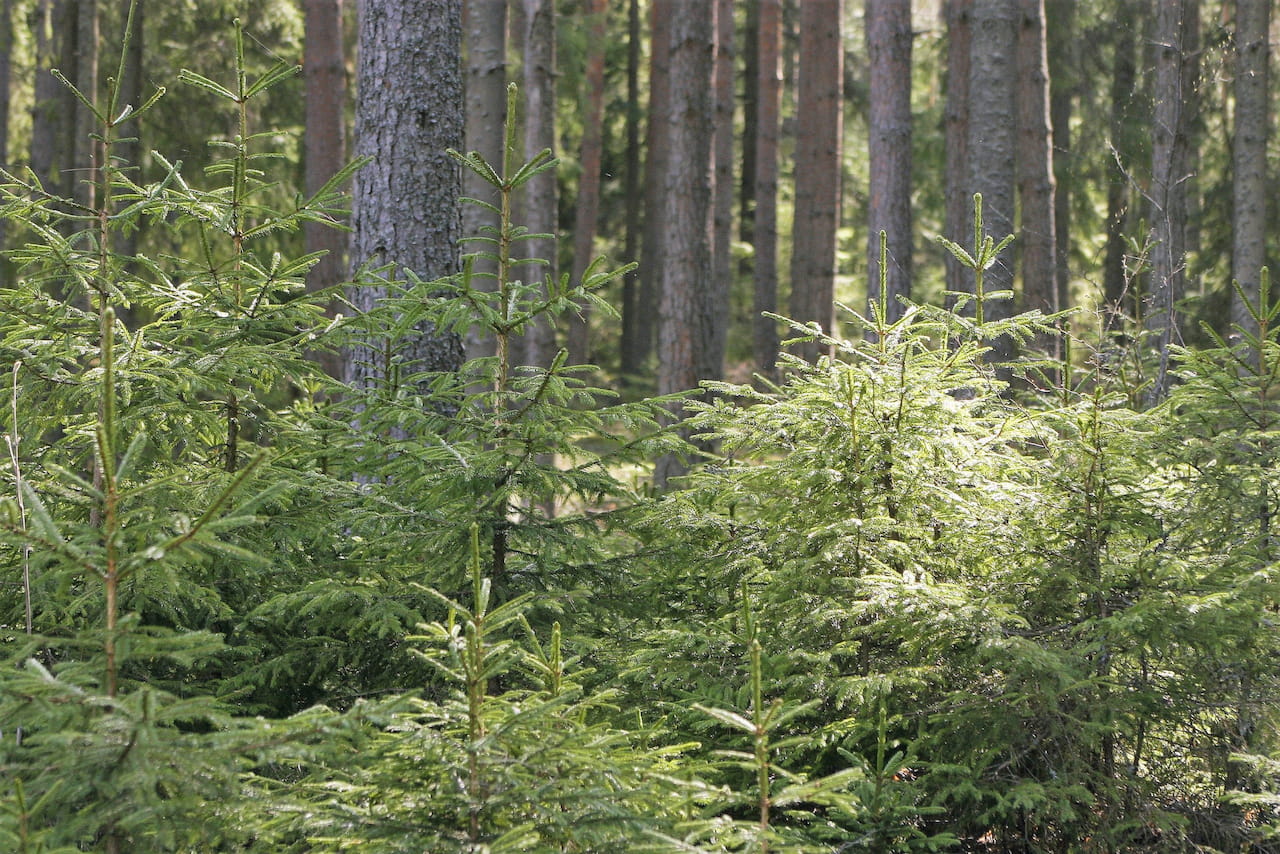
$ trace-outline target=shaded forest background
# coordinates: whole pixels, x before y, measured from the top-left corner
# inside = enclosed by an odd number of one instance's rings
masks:
[[[1019,236],[995,274],[1017,290],[1019,308],[1086,309],[1070,321],[1079,332],[1149,325],[1156,310],[1142,310],[1168,282],[1178,309],[1175,340],[1201,341],[1200,320],[1222,333],[1246,315],[1231,306],[1233,277],[1253,292],[1267,256],[1266,201],[1238,213],[1237,187],[1272,199],[1266,151],[1270,109],[1264,36],[1237,38],[1239,11],[1268,4],[1184,3],[1169,35],[1158,12],[1178,4],[1108,3],[795,3],[722,3],[719,47],[707,81],[676,81],[705,88],[714,143],[705,150],[709,222],[705,251],[713,263],[696,287],[711,294],[702,322],[708,351],[693,380],[771,369],[779,326],[759,321],[761,309],[831,325],[825,293],[856,307],[877,287],[878,230],[889,231],[890,292],[941,305],[946,290],[972,289],[934,235],[967,242],[974,191],[985,193],[990,231]],[[671,120],[662,83],[669,65],[664,23],[675,16],[665,3],[486,3],[464,4],[463,61],[468,85],[466,144],[492,158],[500,143],[506,81],[520,84],[529,107],[520,132],[526,157],[547,146],[562,162],[555,179],[515,199],[532,230],[557,234],[555,247],[534,244],[529,253],[554,260],[552,270],[578,271],[596,254],[643,264],[607,295],[622,319],[593,318],[529,336],[530,363],[546,362],[561,343],[574,357],[652,388],[661,320],[659,283],[680,255],[660,247],[665,167],[655,132]],[[307,21],[316,30],[308,71],[275,90],[263,109],[282,136],[295,188],[319,186],[354,148],[355,3],[142,3],[124,92],[169,81],[183,67],[210,74],[228,55],[226,24],[236,14],[247,21],[249,69],[303,61]],[[86,115],[46,69],[103,87],[113,72],[125,4],[47,1],[7,6],[8,162],[26,164],[68,196],[78,186],[76,122]],[[141,129],[136,158],[146,170],[151,149],[186,157],[204,150],[201,125],[165,114]],[[312,238],[335,250],[312,280],[327,286],[350,272],[339,234],[318,230]],[[188,103],[193,114],[232,126],[235,114],[199,93]],[[971,51],[990,54],[1000,44],[990,77],[970,95]],[[974,127],[1005,128],[1006,138],[968,156],[971,110]],[[801,109],[803,80],[821,75],[828,101]],[[839,40],[802,53],[806,14],[810,32],[831,32]],[[1238,86],[1251,80],[1262,94],[1237,108]],[[1178,239],[1167,241],[1159,209],[1170,212]],[[163,245],[163,232],[141,227],[137,239]],[[1156,247],[1175,248],[1177,257],[1162,263]],[[1174,194],[1168,205],[1153,192],[1167,184]],[[1177,74],[1159,76],[1160,62],[1174,62]],[[1166,166],[1178,170],[1172,179],[1151,177]],[[484,222],[467,212],[469,233]],[[805,181],[828,191],[816,199]],[[1254,230],[1232,228],[1242,216]]]

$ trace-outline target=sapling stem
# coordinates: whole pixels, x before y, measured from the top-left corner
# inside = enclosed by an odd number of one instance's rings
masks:
[[[23,533],[27,533],[27,513],[23,488],[23,479],[19,456],[20,436],[18,424],[18,377],[22,362],[15,361],[12,372],[11,411],[11,430],[6,436],[6,443],[8,447],[14,479],[16,504],[19,512],[19,524]],[[27,635],[33,634],[33,608],[30,569],[31,545],[25,539],[22,546],[22,584],[24,603],[25,631]]]

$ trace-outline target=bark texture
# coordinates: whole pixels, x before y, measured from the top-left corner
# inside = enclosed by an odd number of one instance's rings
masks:
[[[1050,85],[1050,123],[1053,139],[1052,155],[1055,184],[1054,206],[1055,250],[1056,263],[1055,286],[1058,307],[1064,308],[1072,304],[1069,289],[1071,249],[1070,229],[1071,215],[1071,192],[1073,167],[1070,123],[1077,89],[1075,47],[1075,0],[1045,0],[1046,48]]]
[[[578,187],[573,244],[573,282],[579,282],[595,255],[594,244],[598,226],[602,159],[602,125],[605,91],[604,79],[607,39],[606,0],[585,0],[589,31],[584,82],[586,88],[585,109],[579,159],[581,170]],[[591,362],[589,335],[589,315],[584,307],[582,315],[569,315],[567,346],[570,364]]]
[[[653,351],[657,330],[658,309],[661,302],[661,282],[664,253],[661,214],[669,144],[668,126],[671,120],[670,83],[672,55],[672,18],[675,4],[673,0],[654,0],[651,6],[649,98],[645,145],[646,155],[644,174],[644,224],[635,328],[635,365],[642,368]]]
[[[525,35],[524,40],[524,138],[526,159],[545,149],[556,150],[555,97],[555,26],[556,0],[524,0]],[[553,236],[521,242],[525,258],[538,259],[545,264],[525,264],[518,273],[524,282],[544,281],[548,276],[555,280],[557,273],[555,236],[558,222],[557,178],[553,169],[533,177],[525,186],[523,201],[523,224],[531,232]],[[529,325],[524,334],[522,353],[523,362],[528,365],[549,366],[555,354],[556,344],[555,328],[551,318],[543,317]]]
[[[97,189],[103,157],[100,143],[92,136],[101,131],[92,113],[77,101],[75,111],[75,130],[72,168],[76,173],[73,183],[72,198],[85,208],[95,208],[97,199]],[[100,24],[98,0],[77,0],[76,60],[74,81],[78,89],[91,101],[98,104]]]
[[[660,395],[697,387],[699,380],[718,377],[720,365],[715,363],[709,347],[715,322],[710,295],[712,234],[712,158],[713,112],[712,79],[714,36],[714,7],[703,0],[672,0],[668,5],[671,23],[670,80],[670,113],[664,118],[668,146],[659,219],[662,231],[661,296],[659,319],[659,355],[658,390]],[[659,488],[686,469],[679,461],[669,457],[660,460],[654,477]]]
[[[1256,306],[1260,295],[1260,269],[1267,264],[1266,252],[1268,179],[1266,154],[1270,131],[1269,88],[1269,56],[1270,0],[1236,0],[1236,47],[1234,89],[1235,101],[1233,152],[1233,237],[1232,276],[1239,284],[1247,300]],[[1231,321],[1251,334],[1257,334],[1259,326],[1238,294],[1233,294]]]
[[[466,0],[464,11],[464,42],[466,57],[465,99],[466,109],[465,143],[467,151],[477,151],[501,173],[507,95],[506,90],[507,0]],[[491,211],[474,204],[464,204],[462,211],[464,238],[489,236],[485,230],[498,228],[498,216]],[[463,170],[463,195],[498,206],[498,191],[469,170]],[[494,354],[493,336],[474,326],[465,336],[468,359]],[[497,264],[488,259],[477,258],[473,268],[476,275],[472,286],[489,291],[496,290]],[[463,247],[468,252],[491,251],[491,244],[477,243]]]
[[[945,230],[947,239],[967,247],[973,238],[970,223],[972,204],[968,175],[969,82],[972,0],[946,0],[945,13],[948,35],[945,115],[944,119],[945,175]],[[947,251],[944,256],[946,290],[954,294],[973,288],[963,266]],[[955,296],[948,296],[947,306],[954,304]]]
[[[1153,0],[1155,5],[1152,39],[1154,54],[1152,161],[1148,219],[1151,230],[1151,271],[1142,307],[1143,321],[1156,354],[1157,364],[1147,398],[1149,403],[1157,402],[1168,393],[1170,345],[1182,343],[1176,306],[1185,291],[1185,250],[1187,147],[1186,93],[1183,69],[1183,40],[1186,34],[1185,7],[1183,0]]]
[[[639,4],[638,0],[628,0],[627,98],[626,146],[624,182],[625,202],[625,226],[624,259],[627,263],[638,262],[641,233],[640,201],[641,169],[639,130],[642,114],[639,97],[639,73],[641,40]],[[622,324],[620,348],[620,370],[624,384],[630,384],[639,372],[645,355],[639,344],[640,278],[635,270],[624,277],[622,285]]]
[[[714,194],[711,310],[714,318],[708,360],[718,366],[722,365],[727,345],[731,291],[734,194],[734,121],[735,111],[734,80],[734,16],[732,0],[716,0],[716,48],[714,64]]]
[[[909,0],[866,0],[865,15],[870,74],[869,147],[868,298],[873,301],[881,299],[880,232],[886,232],[888,265],[884,273],[886,287],[884,295],[888,318],[894,321],[903,315],[904,307],[898,297],[909,297],[911,292],[913,246],[911,204],[912,179],[911,55],[912,51],[911,9]]]
[[[1053,170],[1053,130],[1051,126],[1044,0],[1019,0],[1017,59],[1017,91],[1018,129],[1017,176],[1021,213],[1020,230],[1023,308],[1049,314],[1058,311],[1055,182]],[[1037,342],[1038,349],[1057,355],[1056,342],[1050,338]]]
[[[1015,109],[1016,42],[1018,14],[1017,0],[974,0],[971,25],[968,134],[969,194],[981,193],[985,233],[999,241],[1014,231],[1015,137]],[[985,274],[984,293],[1012,290],[1014,278],[1010,252],[1006,251]],[[1003,299],[984,304],[984,318],[989,321],[1010,317],[1013,311],[1011,300]],[[1007,361],[1013,354],[1013,342],[1006,338],[993,342],[990,357],[995,362]],[[968,233],[973,235],[972,216],[970,212]]]
[[[1137,139],[1133,100],[1136,83],[1136,42],[1134,9],[1130,3],[1120,3],[1116,8],[1112,31],[1116,40],[1111,80],[1110,103],[1110,156],[1107,165],[1108,190],[1107,199],[1107,239],[1103,265],[1103,278],[1107,328],[1116,328],[1125,316],[1136,317],[1136,302],[1125,266],[1126,244],[1125,226],[1129,211],[1132,183],[1129,171],[1134,164]]]
[[[304,0],[305,50],[304,57],[305,123],[304,182],[307,195],[315,194],[346,162],[345,115],[347,83],[343,47],[342,0]],[[344,280],[347,269],[347,233],[320,223],[307,223],[304,228],[305,252],[323,251],[327,253],[308,273],[307,287],[311,292],[334,288]],[[326,354],[321,361],[327,371],[337,376],[342,368],[336,354]]]
[[[9,153],[9,114],[12,84],[12,61],[14,34],[12,23],[12,0],[4,0],[0,5],[0,163],[7,169],[11,168]],[[5,247],[5,226],[0,223],[0,251]]]
[[[759,38],[760,0],[746,0],[741,4],[746,8],[742,42],[742,119],[740,173],[739,178],[739,238],[744,243],[753,243],[754,233],[757,128],[759,104]],[[751,275],[752,266],[749,257],[744,257],[740,266],[740,273],[745,276]]]
[[[757,103],[755,144],[754,207],[753,355],[757,370],[766,375],[773,375],[779,347],[777,323],[763,314],[777,311],[778,273],[777,248],[777,199],[781,90],[780,64],[782,19],[782,0],[758,0],[757,82]]]
[[[806,0],[800,7],[800,62],[795,179],[795,222],[792,254],[790,316],[797,321],[818,323],[825,333],[834,330],[834,290],[836,255],[836,237],[840,208],[840,162],[842,115],[843,51],[840,26],[841,0]],[[813,362],[824,349],[817,341],[798,344],[796,354]]]
[[[392,276],[407,268],[427,281],[455,274],[458,268],[460,171],[445,150],[463,145],[463,100],[460,56],[461,0],[397,0],[361,3],[357,84],[356,153],[374,160],[357,174],[353,194],[351,252],[353,266],[392,264]],[[404,363],[401,374],[417,370],[454,371],[462,364],[462,343],[457,335],[425,326],[408,339],[393,343],[393,352],[356,348],[348,365],[347,378],[365,387],[388,378],[388,356]],[[376,280],[353,286],[350,297],[357,309],[369,310],[387,295],[387,287]]]

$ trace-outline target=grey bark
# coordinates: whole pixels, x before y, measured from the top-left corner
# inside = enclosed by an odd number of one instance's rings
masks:
[[[800,7],[800,65],[795,177],[795,222],[803,225],[793,229],[790,317],[801,322],[816,322],[828,335],[834,331],[834,288],[836,257],[836,232],[839,222],[843,55],[840,31],[841,0],[806,0]],[[815,340],[797,345],[797,354],[811,362],[826,349]]]
[[[119,104],[137,107],[146,96],[143,92],[144,78],[143,67],[145,58],[146,0],[135,0],[132,29],[122,78],[119,82]],[[118,141],[113,147],[112,155],[137,181],[144,149],[140,140],[141,126],[135,118],[130,118],[119,126],[117,132]],[[118,244],[120,253],[126,257],[135,255],[137,243],[137,231],[130,231],[120,235]]]
[[[399,0],[361,3],[359,33],[360,48],[357,78],[356,155],[374,158],[354,179],[351,246],[352,266],[391,264],[393,276],[408,268],[427,281],[457,273],[458,261],[460,171],[445,150],[463,145],[463,102],[460,53],[461,0]],[[459,336],[425,325],[389,349],[355,348],[347,367],[347,378],[366,388],[388,379],[388,355],[403,361],[407,371],[456,371],[464,356]],[[357,310],[368,311],[387,295],[387,286],[376,279],[352,286],[350,297]]]
[[[965,247],[970,243],[972,231],[967,225],[971,216],[972,204],[968,178],[969,80],[972,0],[946,0],[945,13],[948,34],[946,96],[944,121],[945,173],[945,237]],[[953,294],[965,291],[969,278],[958,260],[948,252],[944,252],[946,290]],[[947,306],[954,304],[955,296],[947,296]]]
[[[668,145],[659,218],[663,251],[660,288],[658,393],[667,394],[697,387],[699,380],[718,377],[721,370],[709,348],[715,322],[710,295],[712,235],[712,175],[714,6],[702,0],[672,0],[668,5],[671,20],[669,113],[663,118]],[[685,466],[670,456],[659,461],[654,481],[661,489],[671,477],[684,473]]]
[[[103,159],[100,143],[92,137],[101,130],[92,113],[80,103],[75,102],[74,139],[71,168],[74,172],[71,197],[81,206],[92,209],[96,206],[99,172]],[[100,34],[99,10],[97,0],[78,0],[76,24],[75,84],[84,96],[96,104],[98,100],[98,69]]]
[[[556,150],[555,51],[555,0],[524,0],[525,35],[524,40],[524,142],[526,159],[545,149]],[[533,233],[549,234],[553,237],[523,241],[521,245],[525,259],[539,259],[546,264],[523,264],[518,274],[524,282],[534,282],[557,277],[557,252],[555,236],[558,219],[557,180],[553,169],[533,177],[525,186],[523,196],[523,225]],[[545,316],[527,326],[522,343],[522,358],[525,364],[548,367],[555,354],[555,328],[553,319]]]
[[[653,351],[657,332],[657,317],[661,299],[661,275],[664,253],[660,208],[663,203],[663,187],[669,143],[666,130],[670,120],[670,100],[672,4],[669,0],[655,0],[651,7],[649,96],[644,177],[644,224],[635,328],[635,366],[642,367]]]
[[[1117,5],[1112,30],[1115,40],[1110,97],[1110,150],[1107,162],[1107,238],[1103,266],[1103,285],[1106,315],[1105,326],[1109,329],[1116,328],[1124,317],[1136,317],[1136,301],[1125,266],[1126,244],[1125,226],[1132,193],[1132,182],[1129,171],[1133,164],[1137,141],[1134,101],[1136,78],[1136,31],[1134,9],[1128,2]]]
[[[734,84],[734,17],[732,0],[716,0],[716,49],[714,65],[715,118],[714,123],[714,236],[713,247],[711,309],[715,321],[708,347],[710,351],[707,361],[718,366],[722,364],[727,344],[732,276],[732,255],[734,194],[734,125],[735,107]]]
[[[1046,47],[1050,88],[1050,124],[1053,134],[1052,160],[1055,180],[1054,215],[1056,268],[1055,283],[1057,303],[1061,310],[1072,305],[1069,289],[1071,248],[1071,197],[1073,162],[1070,122],[1073,110],[1073,102],[1078,88],[1077,71],[1078,63],[1075,57],[1075,16],[1076,0],[1046,0],[1045,8],[1046,30]]]
[[[55,6],[54,0],[40,0],[31,13],[30,24],[33,31],[36,63],[32,112],[32,129],[30,159],[30,167],[39,180],[52,189],[56,187],[54,171],[57,117],[58,83],[49,72],[57,63],[58,48],[54,32]]]
[[[777,249],[777,198],[781,92],[780,63],[782,12],[782,0],[755,0],[758,4],[757,81],[757,104],[755,145],[754,208],[753,355],[757,370],[766,375],[773,375],[780,341],[776,321],[764,316],[765,312],[777,312],[778,272]]]
[[[477,151],[501,173],[506,106],[507,0],[466,0],[464,38],[466,57],[465,101],[466,107],[465,143],[467,151]],[[465,204],[462,211],[464,238],[486,237],[486,228],[497,229],[498,215],[477,205]],[[463,172],[463,195],[497,206],[498,191],[469,170]],[[494,341],[491,333],[474,326],[467,334],[465,343],[468,359],[494,354]],[[489,259],[477,259],[473,268],[476,275],[472,285],[487,292],[495,290],[497,265]],[[463,247],[468,252],[491,251],[491,244],[478,243]]]
[[[1270,133],[1269,89],[1269,56],[1270,0],[1236,0],[1235,65],[1234,93],[1235,103],[1233,151],[1233,239],[1232,274],[1249,302],[1257,306],[1260,296],[1260,269],[1268,264],[1266,255],[1268,182],[1267,149]],[[1238,294],[1233,293],[1231,321],[1253,336],[1260,329]]]
[[[1050,124],[1048,65],[1046,48],[1044,0],[1019,0],[1020,14],[1017,51],[1017,88],[1018,130],[1017,175],[1021,214],[1020,242],[1021,246],[1023,308],[1050,314],[1059,310],[1057,280],[1055,181],[1053,170],[1053,152],[1054,130]],[[1037,349],[1058,356],[1056,335],[1036,341]]]
[[[4,0],[0,7],[0,163],[7,169],[11,169],[9,149],[9,112],[11,101],[12,79],[12,60],[14,36],[12,0]],[[5,247],[5,225],[0,223],[0,250]]]
[[[741,172],[739,178],[739,238],[744,243],[752,243],[754,236],[754,226],[757,128],[759,105],[759,18],[760,0],[745,0],[745,22],[743,35],[742,64],[742,111]],[[744,257],[739,272],[745,276],[751,274],[752,266],[749,258]]]
[[[642,113],[639,100],[640,18],[638,0],[628,0],[627,97],[626,149],[624,182],[625,216],[624,259],[627,263],[637,262],[638,258],[641,232],[640,203],[640,156],[639,129]],[[630,384],[639,371],[645,355],[639,344],[639,275],[633,270],[624,277],[622,287],[622,324],[620,348],[620,369],[623,384]]]
[[[1148,219],[1151,231],[1151,270],[1143,300],[1142,317],[1158,362],[1147,396],[1148,403],[1158,402],[1168,393],[1170,346],[1181,343],[1180,325],[1176,307],[1185,290],[1185,246],[1187,151],[1187,130],[1185,78],[1183,72],[1183,40],[1186,34],[1184,3],[1179,0],[1153,0],[1155,6],[1152,39],[1155,56],[1153,91],[1152,158]]]
[[[969,194],[981,193],[985,231],[997,241],[1014,232],[1015,147],[1014,143],[1015,113],[1016,38],[1018,14],[1017,0],[974,0],[971,24],[968,136],[967,146]],[[986,273],[984,293],[1012,290],[1014,278],[1010,252],[1005,252]],[[1007,318],[1013,314],[1012,302],[1006,299],[985,303],[984,318],[989,321]],[[991,361],[1007,362],[1013,355],[1013,342],[1006,337],[992,342]],[[973,234],[971,212],[967,234]]]
[[[588,41],[584,81],[586,92],[579,160],[581,168],[573,233],[573,282],[580,282],[595,256],[594,243],[598,228],[602,158],[602,124],[605,90],[605,52],[607,41],[606,0],[587,0],[585,12],[588,17]],[[590,307],[584,306],[580,312],[567,317],[568,332],[567,336],[568,364],[590,363]]]
[[[898,297],[909,297],[911,292],[913,243],[911,206],[912,170],[911,64],[912,44],[911,10],[909,0],[865,0],[866,36],[870,72],[869,135],[868,284],[868,298],[873,301],[881,299],[880,232],[885,232],[887,240],[886,288],[884,295],[888,318],[892,321],[902,317],[904,307]]]

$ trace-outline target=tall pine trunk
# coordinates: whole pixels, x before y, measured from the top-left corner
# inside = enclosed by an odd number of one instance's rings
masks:
[[[1271,10],[1271,0],[1236,0],[1235,65],[1234,89],[1235,101],[1233,152],[1233,248],[1231,273],[1249,304],[1258,304],[1260,295],[1259,270],[1267,264],[1266,250],[1268,189],[1267,150],[1270,132],[1269,87],[1269,34]],[[1232,293],[1231,321],[1251,334],[1257,334],[1259,328],[1239,294]]]
[[[1151,269],[1142,308],[1143,321],[1156,357],[1155,373],[1147,395],[1148,404],[1158,402],[1168,393],[1171,345],[1181,344],[1180,325],[1176,307],[1185,290],[1185,249],[1187,152],[1186,81],[1183,71],[1183,40],[1187,31],[1185,0],[1153,0],[1155,6],[1152,39],[1155,55],[1153,92],[1152,153],[1148,220],[1151,231]]]
[[[754,236],[757,130],[759,109],[759,42],[760,0],[744,0],[745,15],[742,43],[742,125],[738,217],[739,238],[743,244],[752,244]],[[744,256],[739,265],[739,274],[745,277],[752,274],[751,256]]]
[[[343,19],[342,0],[304,0],[305,28],[304,80],[305,90],[304,184],[308,195],[315,193],[344,165],[346,158],[345,110],[347,85],[343,41]],[[325,255],[308,273],[306,285],[310,292],[335,288],[344,280],[347,268],[346,254],[347,233],[320,223],[307,223],[304,227],[305,252],[325,251]],[[340,376],[342,360],[335,354],[325,353],[320,362],[331,375]]]
[[[710,340],[708,362],[720,366],[726,351],[729,328],[730,296],[733,273],[732,262],[733,216],[735,197],[734,172],[734,128],[735,106],[734,83],[734,13],[732,0],[716,0],[716,48],[714,64],[714,99],[715,103],[713,152],[714,162],[714,195],[711,311],[714,321]]]
[[[556,0],[524,0],[525,35],[524,42],[524,145],[526,159],[545,149],[555,150]],[[523,224],[532,233],[549,236],[521,242],[525,257],[545,263],[524,265],[518,276],[525,282],[557,278],[557,251],[558,205],[557,182],[554,170],[548,170],[528,180],[523,196],[524,216]],[[556,348],[555,326],[549,318],[543,317],[529,324],[522,340],[522,359],[525,364],[547,367],[551,364]]]
[[[836,233],[839,222],[840,198],[843,49],[841,39],[841,0],[805,0],[800,7],[800,59],[795,174],[795,223],[792,246],[790,315],[794,320],[817,323],[828,335],[834,331],[834,291],[836,256]],[[813,362],[824,349],[817,341],[797,344],[797,355]]]
[[[1046,46],[1050,91],[1050,125],[1053,137],[1053,170],[1055,182],[1054,208],[1055,248],[1056,267],[1055,284],[1057,303],[1061,310],[1072,304],[1069,290],[1071,249],[1071,197],[1073,166],[1073,156],[1070,125],[1077,88],[1078,65],[1074,55],[1075,43],[1075,0],[1045,0]]]
[[[967,230],[972,207],[968,176],[969,83],[972,0],[946,0],[945,13],[948,37],[945,116],[944,122],[945,172],[945,208],[944,227],[947,239],[966,246],[972,233]],[[946,290],[953,295],[965,291],[967,280],[965,268],[947,251],[944,255]],[[956,297],[948,295],[947,304],[952,305]]]
[[[458,272],[460,172],[445,150],[460,148],[463,142],[463,99],[460,56],[461,30],[461,0],[398,0],[360,5],[355,154],[373,158],[354,178],[350,261],[357,273],[364,265],[393,264],[393,276],[408,268],[428,282]],[[403,362],[403,371],[456,371],[464,358],[461,340],[456,334],[424,325],[388,349],[357,346],[352,353],[345,374],[353,384],[369,387],[388,380],[390,356]],[[349,297],[357,310],[369,311],[387,296],[387,286],[375,280],[354,284]]]
[[[1017,0],[974,0],[971,25],[967,159],[968,163],[969,193],[981,194],[985,232],[998,241],[1014,231],[1015,137],[1015,109],[1016,41],[1018,13]],[[1006,252],[986,271],[984,293],[1012,290],[1014,277],[1010,254]],[[990,321],[1011,317],[1013,310],[1011,299],[986,302],[983,307],[984,320]],[[1006,362],[1013,357],[1014,343],[1008,336],[992,342],[991,361]],[[966,235],[973,235],[973,216],[970,212]]]
[[[1134,98],[1136,82],[1136,17],[1131,3],[1119,3],[1116,7],[1111,31],[1115,40],[1110,92],[1109,153],[1107,160],[1107,235],[1103,266],[1103,287],[1106,316],[1104,320],[1105,329],[1121,328],[1124,318],[1137,318],[1137,303],[1130,276],[1125,266],[1126,246],[1125,226],[1128,216],[1132,193],[1130,170],[1134,165],[1137,140]]]
[[[641,175],[640,140],[639,128],[642,116],[639,95],[639,71],[641,42],[639,0],[628,0],[627,94],[626,146],[624,180],[625,214],[624,262],[638,262],[641,237],[641,201],[640,197]],[[619,359],[619,367],[623,384],[630,384],[641,369],[645,354],[640,341],[640,277],[634,270],[624,276],[622,284],[622,324]]]
[[[782,10],[782,0],[756,0],[758,7],[757,109],[755,147],[754,208],[753,356],[757,370],[766,375],[774,373],[779,344],[776,321],[764,316],[765,312],[776,312],[778,287],[777,237],[777,198],[781,92],[780,65]]]
[[[0,5],[0,162],[9,167],[9,112],[11,103],[14,31],[12,18],[13,14],[12,0],[4,0]],[[5,248],[5,233],[4,226],[0,224],[0,251]]]
[[[1050,105],[1044,0],[1019,0],[1020,15],[1017,50],[1017,89],[1018,131],[1017,176],[1021,215],[1020,241],[1022,266],[1023,308],[1050,314],[1059,310],[1057,279],[1055,180],[1053,169],[1053,130],[1050,123]],[[1058,357],[1058,342],[1055,335],[1036,340],[1037,349]]]
[[[467,152],[478,151],[489,163],[499,169],[503,156],[504,124],[506,120],[507,0],[467,0],[464,9],[464,42],[466,57],[465,101],[466,107],[465,143]],[[492,237],[485,230],[498,228],[498,214],[479,205],[465,204],[462,211],[463,237]],[[498,191],[468,169],[463,172],[463,195],[496,206],[499,202]],[[466,331],[465,346],[468,359],[494,354],[492,335],[476,326]],[[473,266],[473,286],[486,291],[496,291],[497,264],[488,259],[477,258]],[[464,245],[464,251],[492,251],[492,247],[486,244]]]
[[[644,173],[644,225],[635,329],[636,354],[635,365],[642,367],[653,351],[658,328],[656,321],[661,300],[661,272],[665,250],[662,242],[664,233],[661,217],[669,142],[668,126],[671,122],[670,78],[673,46],[672,35],[674,0],[655,0],[651,6],[650,73],[648,116],[646,132],[646,159]]]
[[[869,156],[868,295],[872,301],[881,299],[880,232],[885,232],[887,241],[887,265],[883,273],[886,287],[883,295],[889,320],[895,320],[902,316],[905,306],[897,299],[911,294],[913,241],[911,205],[912,169],[911,63],[912,47],[911,5],[909,0],[865,0],[866,40],[869,58]]]
[[[587,0],[588,32],[585,83],[586,93],[580,154],[581,173],[579,179],[573,241],[573,282],[580,281],[594,255],[594,242],[598,227],[602,154],[602,122],[604,102],[605,49],[607,45],[606,0]],[[589,315],[584,307],[582,315],[571,314],[568,319],[567,346],[570,364],[591,362],[589,335]]]
[[[103,154],[101,143],[93,137],[98,130],[96,120],[91,111],[75,101],[74,138],[71,168],[73,175],[71,197],[84,208],[91,209],[96,207]],[[82,94],[93,103],[98,104],[100,24],[98,0],[78,0],[76,23],[75,84]]]
[[[719,377],[720,368],[710,350],[714,324],[711,295],[713,98],[712,93],[714,7],[705,0],[672,0],[669,6],[671,20],[670,81],[670,110],[665,127],[668,145],[659,216],[662,231],[661,292],[658,339],[659,361],[658,394],[667,394],[697,387],[699,380]],[[687,468],[672,456],[661,458],[655,472],[655,484],[661,488]]]

